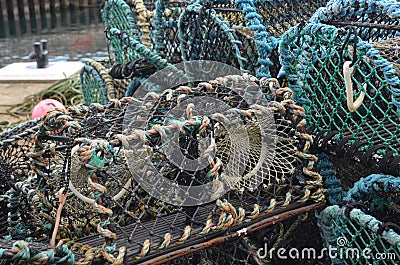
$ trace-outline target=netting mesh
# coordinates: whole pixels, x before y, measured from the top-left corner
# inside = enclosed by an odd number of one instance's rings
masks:
[[[185,61],[194,60],[211,60],[225,63],[233,66],[245,72],[249,72],[254,73],[258,65],[257,60],[258,56],[252,32],[248,33],[230,28],[228,22],[217,13],[218,9],[214,9],[203,5],[196,4],[187,7],[180,18],[179,25],[179,38],[181,50],[183,51],[182,56]],[[239,9],[234,12],[225,12],[224,17],[231,15],[230,20],[235,15],[240,17],[241,13]]]
[[[106,31],[113,28],[125,33],[134,40],[139,42],[159,55],[163,58],[168,60],[173,63],[180,62],[181,58],[179,49],[179,45],[177,41],[177,22],[180,14],[186,5],[186,1],[169,1],[161,0],[149,3],[145,3],[141,0],[130,1],[129,3],[122,1],[112,1],[106,1],[103,13],[103,20]],[[109,48],[111,60],[116,63],[128,62],[138,58],[136,54],[132,54],[124,55],[121,45],[118,41],[113,39],[113,36],[109,36]]]
[[[326,6],[317,11],[309,21],[313,23],[321,23],[334,25],[349,26],[356,28],[362,40],[371,42],[375,42],[396,37],[398,37],[400,26],[399,18],[400,14],[397,12],[399,8],[399,2],[395,0],[383,1],[374,0],[370,1],[357,1],[335,0],[329,2]]]
[[[317,9],[327,1],[284,1],[237,1],[233,4],[222,1],[206,1],[202,5],[194,4],[187,7],[180,18],[179,25],[179,38],[184,60],[203,59],[210,59],[229,64],[249,73],[255,74],[260,77],[269,76],[277,76],[279,69],[279,56],[277,50],[278,39],[286,29],[300,22],[306,22]]]
[[[113,0],[109,1],[106,1],[102,14],[102,18],[106,32],[110,29],[115,28],[120,31],[124,32],[134,40],[142,44],[142,37],[141,26],[146,20],[146,16],[138,16],[137,12],[133,13],[129,5],[125,1],[121,0]],[[123,63],[127,59],[130,61],[137,59],[137,54],[131,55],[131,58],[127,58],[124,56],[123,52],[119,46],[118,40],[106,35],[106,37],[109,41],[108,46],[110,60],[113,64],[118,63]],[[146,36],[143,37],[146,39]]]
[[[80,76],[80,81],[82,88],[82,93],[86,104],[90,104],[93,102],[97,102],[103,104],[107,103],[110,95],[110,98],[115,98],[114,87],[113,81],[106,68],[99,62],[94,61],[90,61],[81,69]]]
[[[380,52],[380,53],[382,57],[391,62],[391,63],[393,67],[396,71],[398,76],[400,76],[400,38],[398,37],[394,38],[377,42],[371,44]]]
[[[321,231],[327,247],[336,248],[336,256],[332,260],[334,264],[366,264],[376,260],[380,264],[396,264],[400,257],[400,250],[399,246],[400,238],[397,231],[399,204],[398,192],[399,190],[399,178],[386,175],[377,174],[368,176],[355,183],[344,198],[346,205],[344,206],[333,205],[323,210],[318,217]]]
[[[179,42],[178,35],[178,21],[181,14],[187,5],[187,1],[173,1],[157,0],[155,6],[152,30],[151,37],[152,35],[153,47],[155,52],[165,59],[172,63],[177,63],[182,61],[182,59]]]
[[[294,90],[299,101],[305,102],[304,107],[309,116],[309,124],[314,133],[324,133],[329,140],[337,144],[337,152],[351,156],[356,156],[367,164],[382,164],[383,172],[391,172],[398,175],[398,162],[390,162],[393,157],[398,157],[399,134],[398,129],[399,118],[398,109],[399,98],[398,89],[400,85],[399,79],[389,62],[382,57],[379,52],[368,43],[343,30],[320,24],[309,24],[304,27],[294,27],[284,35],[280,48],[282,64],[290,87]],[[344,64],[349,65],[350,61],[354,62],[354,68],[353,73],[343,71]],[[357,45],[353,40],[357,38]]]
[[[256,222],[267,222],[269,217],[277,213],[283,219],[303,212],[317,202],[323,200],[322,178],[312,170],[316,157],[307,153],[311,139],[304,131],[304,111],[291,98],[294,94],[286,88],[280,88],[275,79],[260,80],[247,75],[223,77],[191,87],[183,86],[173,91],[167,91],[160,95],[150,93],[141,100],[130,98],[113,100],[107,105],[96,104],[71,107],[66,110],[57,109],[49,112],[36,130],[29,154],[30,169],[19,182],[1,197],[3,202],[10,205],[5,211],[11,213],[12,218],[8,220],[8,234],[14,239],[25,239],[31,237],[36,241],[48,242],[56,225],[58,229],[57,238],[81,239],[69,244],[62,240],[59,246],[81,246],[84,242],[91,245],[84,259],[92,260],[99,256],[112,262],[124,259],[128,264],[158,258],[167,249],[171,251],[213,239],[219,242],[215,247],[199,252],[200,259],[215,262],[229,261],[233,264],[250,262],[254,258],[249,250],[245,251],[240,245],[234,244],[232,240],[247,232],[257,231],[262,225],[249,226]],[[171,189],[169,196],[173,203],[167,203],[139,180],[152,184],[157,177],[141,165],[140,159],[147,158],[163,177],[175,183],[192,187],[209,183],[211,188],[203,191],[203,197],[209,197],[211,202],[202,205],[182,206],[183,196],[178,189]],[[188,158],[195,158],[214,150],[216,157],[206,156],[206,168],[197,170],[179,169],[185,164],[177,165],[170,162],[165,150],[161,148],[170,130],[178,133],[180,147]],[[231,110],[224,114],[215,112],[205,116],[196,116],[196,108],[191,107],[190,102],[201,96],[207,96],[221,100],[229,105]],[[263,155],[265,147],[260,147],[261,137],[260,125],[271,121],[275,122],[278,134],[271,138],[276,145],[274,158]],[[220,125],[227,121],[239,131],[245,131],[251,141],[251,160],[234,160],[245,156],[246,147],[234,137],[230,137],[228,128]],[[149,108],[151,115],[145,120],[146,130],[124,130],[123,119],[143,113],[143,108]],[[239,92],[231,90],[232,83],[245,94],[255,89],[257,97],[252,99],[259,104],[248,105]],[[168,113],[177,105],[185,107],[187,116],[183,116],[176,120],[169,118]],[[56,193],[62,187],[68,188],[68,197],[60,213],[58,206],[62,196]],[[230,240],[226,247],[233,251],[222,254],[217,245]],[[130,104],[140,104],[142,112],[130,112]],[[205,145],[201,138],[210,136],[215,143]],[[257,113],[270,114],[269,119],[257,118]],[[234,123],[236,115],[244,125]],[[241,163],[242,174],[235,172]],[[229,239],[221,238],[228,231]],[[113,256],[117,246],[120,254]],[[133,119],[134,124],[141,119]],[[273,132],[265,131],[267,136]],[[128,149],[135,146],[139,149]]]
[[[263,25],[266,25],[268,32],[272,35],[276,37],[280,37],[284,33],[292,27],[299,23],[303,22],[307,22],[318,9],[319,8],[324,6],[329,2],[325,0],[309,1],[293,0],[288,1],[258,1],[258,11],[262,18]]]

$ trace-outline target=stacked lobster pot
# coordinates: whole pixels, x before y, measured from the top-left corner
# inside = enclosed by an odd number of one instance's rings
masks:
[[[333,264],[369,264],[368,258],[377,259],[382,256],[381,264],[394,264],[399,258],[399,238],[396,227],[398,212],[398,177],[400,173],[399,139],[400,109],[400,73],[398,69],[398,61],[400,26],[400,4],[396,1],[335,1],[328,2],[326,7],[319,9],[307,24],[300,24],[290,29],[282,36],[279,50],[282,67],[281,74],[285,76],[289,86],[295,93],[296,102],[301,103],[308,116],[308,133],[315,135],[313,151],[321,153],[321,174],[325,178],[329,201],[332,205],[318,215],[322,235],[326,247],[333,247],[344,252],[354,251],[361,255],[353,257],[344,255],[332,259]],[[360,258],[364,249],[369,251],[367,257]]]
[[[92,61],[87,63],[81,72],[81,82],[84,99],[87,104],[94,103],[106,103],[111,99],[117,99],[126,96],[132,96],[143,81],[157,69],[161,69],[172,63],[177,63],[181,61],[181,54],[177,36],[178,32],[177,24],[180,15],[187,4],[185,1],[167,1],[163,0],[144,2],[140,0],[127,3],[122,0],[110,0],[105,3],[102,13],[109,53],[109,59],[105,62]]]
[[[277,50],[280,37],[286,30],[298,23],[308,21],[316,10],[328,1],[301,1],[297,0],[291,1],[209,1],[205,0],[195,2],[187,7],[180,17],[178,25],[180,46],[183,60],[214,60],[232,65],[245,72],[261,77],[277,76],[279,69],[279,56]]]
[[[0,221],[1,227],[0,258],[10,263],[55,264],[284,264],[280,257],[267,250],[295,248],[310,247],[336,249],[338,255],[325,257],[322,261],[337,264],[369,264],[371,259],[379,260],[379,264],[395,264],[400,258],[399,213],[400,205],[400,78],[399,70],[400,2],[393,0],[269,1],[259,0],[212,1],[141,1],[107,0],[102,12],[110,59],[104,62],[89,61],[81,71],[81,83],[85,104],[50,111],[43,118],[25,123],[0,135]]]
[[[325,196],[321,175],[316,172],[316,157],[308,152],[312,137],[305,132],[306,123],[304,110],[293,99],[293,90],[280,87],[276,79],[233,74],[192,85],[178,85],[172,89],[164,88],[162,93],[147,92],[142,97],[115,99],[104,105],[96,103],[52,110],[42,119],[32,124],[26,124],[22,133],[17,129],[6,136],[13,142],[26,138],[30,152],[24,152],[15,145],[14,152],[26,158],[14,166],[15,170],[27,168],[0,198],[7,207],[1,210],[8,214],[6,240],[0,240],[2,258],[14,261],[79,264],[113,264],[218,263],[248,263],[261,262],[256,252],[264,243],[264,237],[270,233],[269,229],[278,219],[294,229],[305,219],[303,215],[324,206]],[[170,77],[161,75],[148,82],[161,86],[167,83]],[[171,66],[165,71],[179,73],[177,68]],[[12,147],[2,146],[4,154]],[[203,73],[209,75],[208,67]]]
[[[82,88],[86,103],[96,102],[105,103],[110,99],[133,95],[139,85],[149,76],[145,73],[136,73],[134,65],[139,68],[144,66],[135,62],[140,59],[146,59],[154,63],[154,59],[161,60],[165,59],[172,64],[184,61],[203,60],[210,60],[225,63],[258,77],[266,77],[277,76],[279,69],[279,58],[277,50],[280,36],[286,29],[300,22],[306,22],[318,8],[324,5],[327,1],[317,1],[313,2],[303,1],[237,1],[233,3],[226,1],[197,1],[191,2],[158,0],[154,5],[140,1],[134,1],[129,4],[121,0],[108,0],[105,5],[103,12],[103,17],[110,54],[110,65],[101,66],[101,64],[90,63],[82,70],[81,77]],[[117,68],[110,72],[112,66]]]

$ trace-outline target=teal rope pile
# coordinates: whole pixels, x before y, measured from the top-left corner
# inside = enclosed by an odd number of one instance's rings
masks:
[[[366,247],[372,250],[367,255],[373,256],[377,253],[394,254],[397,261],[400,257],[400,235],[392,229],[385,229],[381,231],[380,228],[385,224],[373,216],[365,213],[362,210],[355,208],[346,213],[346,207],[341,207],[337,205],[333,205],[326,208],[317,216],[322,238],[324,239],[325,247],[330,248],[335,248],[337,255],[341,250],[344,254],[349,249],[357,249],[361,255],[352,259],[350,254],[348,259],[346,255],[338,256],[332,260],[332,264],[367,264],[367,260],[363,259],[362,252]],[[379,260],[379,264],[394,264],[392,260]],[[337,242],[346,242],[344,246]]]
[[[318,168],[320,169],[320,173],[324,178],[325,187],[327,188],[328,192],[328,200],[330,204],[337,204],[342,201],[343,197],[343,190],[341,186],[341,182],[339,178],[338,180],[335,175],[336,174],[333,168],[333,164],[329,161],[329,157],[325,154],[324,155],[323,153],[318,155]]]
[[[388,175],[378,174],[373,174],[369,176],[361,179],[357,182],[354,185],[346,194],[343,201],[350,202],[370,201],[368,206],[371,211],[381,208],[386,204],[390,204],[390,202],[400,203],[400,197],[395,198],[391,197],[384,197],[384,194],[392,193],[393,194],[400,194],[400,178]]]
[[[258,61],[261,66],[256,70],[256,75],[261,78],[262,77],[271,77],[269,68],[272,66],[272,61],[271,63],[270,57],[273,51],[277,48],[278,44],[278,40],[273,36],[272,36],[266,31],[266,27],[263,25],[261,16],[257,12],[257,4],[258,0],[235,0],[235,4],[242,9],[242,13],[245,15],[246,23],[250,30],[255,31],[254,38],[257,45],[258,55]]]

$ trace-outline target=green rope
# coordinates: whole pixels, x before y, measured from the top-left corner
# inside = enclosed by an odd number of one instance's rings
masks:
[[[18,103],[14,105],[9,106],[7,105],[8,108],[5,113],[0,113],[7,116],[10,116],[10,119],[0,121],[0,132],[12,127],[23,121],[30,119],[32,109],[40,100],[47,99],[54,99],[59,101],[65,105],[63,106],[70,106],[80,104],[82,101],[82,97],[81,88],[79,80],[79,74],[75,74],[57,82],[45,89],[35,94],[26,97],[22,103]],[[12,117],[17,119],[11,119]]]

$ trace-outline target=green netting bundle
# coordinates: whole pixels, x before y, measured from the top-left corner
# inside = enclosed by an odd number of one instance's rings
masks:
[[[396,264],[400,258],[400,236],[398,231],[400,202],[399,192],[400,186],[400,178],[391,176],[379,174],[374,174],[362,179],[354,184],[354,187],[349,190],[344,198],[344,204],[330,206],[323,210],[318,216],[321,234],[325,241],[325,247],[331,250],[333,264]]]
[[[94,61],[90,61],[85,64],[80,73],[80,82],[81,84],[83,97],[86,104],[90,104],[95,102],[103,104],[107,102],[111,99],[116,97],[114,81],[109,74],[109,69],[106,68],[102,63]]]
[[[399,125],[400,109],[400,82],[399,77],[389,61],[383,58],[378,50],[352,32],[332,26],[311,23],[304,26],[300,25],[292,28],[283,35],[280,47],[281,62],[290,88],[294,89],[296,97],[308,113],[309,127],[321,142],[320,146],[326,147],[328,143],[334,147],[333,151],[339,156],[356,157],[366,166],[375,166],[380,168],[380,172],[387,172],[395,175],[399,174],[399,161],[400,129]]]
[[[186,1],[171,1],[159,0],[154,2],[146,3],[140,0],[126,2],[122,0],[110,0],[105,3],[103,14],[103,20],[106,31],[113,28],[125,33],[134,40],[141,43],[163,58],[173,62],[180,62],[181,58],[179,48],[177,41],[177,22],[180,14],[186,5]],[[118,39],[114,39],[115,36],[107,36],[109,43],[110,58],[112,63],[120,63],[127,62],[138,59],[136,54],[129,54],[124,53],[123,46],[118,43]]]
[[[111,99],[117,99],[126,96],[132,96],[135,91],[149,75],[145,72],[138,74],[133,74],[135,71],[128,75],[124,75],[124,70],[129,63],[135,65],[135,62],[145,59],[146,63],[155,67],[153,68],[160,70],[171,64],[166,60],[156,54],[140,42],[133,39],[130,34],[124,31],[121,31],[115,28],[111,28],[105,33],[111,41],[117,43],[119,47],[123,50],[124,60],[118,64],[113,66],[106,64],[104,65],[98,62],[89,61],[81,71],[80,76],[80,80],[82,88],[82,92],[86,104],[97,103],[106,103]],[[122,68],[122,76],[118,78],[114,78],[110,75],[111,67],[117,67],[117,66]]]

